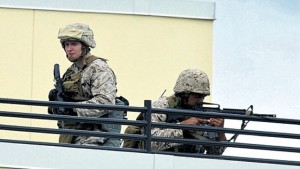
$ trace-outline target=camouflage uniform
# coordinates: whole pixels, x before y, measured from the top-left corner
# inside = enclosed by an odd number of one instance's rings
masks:
[[[110,104],[114,106],[117,92],[116,81],[116,77],[112,69],[107,64],[105,59],[95,57],[94,55],[87,57],[83,60],[83,67],[77,67],[75,63],[71,65],[63,76],[63,83],[66,100],[82,103],[95,104]],[[71,24],[64,27],[59,30],[58,37],[64,49],[65,42],[70,41],[79,41],[83,43],[82,54],[80,57],[83,57],[89,53],[91,48],[97,47],[93,37],[93,32],[88,25],[77,23]],[[102,137],[88,136],[83,136],[61,135],[59,141],[61,143],[67,143],[82,144],[106,146],[111,146],[120,147],[120,139],[111,139]],[[104,129],[109,125],[103,124],[91,124],[68,122],[64,121],[64,128],[95,131],[108,131]],[[112,111],[107,110],[75,108],[72,110],[74,111],[73,115],[91,117],[110,117]]]
[[[158,128],[154,128],[151,130],[151,134],[154,136],[166,137],[183,138],[183,130],[179,129],[167,129],[169,128],[162,129]],[[170,148],[173,147],[178,146],[178,143],[152,142],[151,146],[152,146],[153,149],[161,150],[165,150]],[[165,97],[161,97],[159,100],[152,103],[152,107],[155,108],[163,108],[161,109],[168,108],[172,108],[170,107],[168,102],[167,97],[163,96]],[[165,114],[160,114],[152,113],[152,114],[151,118],[152,122],[166,122],[167,118],[167,115]]]
[[[179,77],[174,88],[175,93],[187,92],[192,92],[206,95],[210,94],[209,89],[209,82],[206,74],[199,70],[193,69],[189,69],[182,72]],[[226,147],[218,146],[188,146],[193,148],[193,150],[189,149],[187,150],[185,145],[182,145],[178,143],[158,142],[152,142],[151,146],[153,149],[171,151],[179,151],[177,150],[185,152],[203,153],[206,151],[207,154],[214,154],[219,155],[223,153]],[[153,102],[152,106],[155,108],[175,108],[182,109],[179,104],[180,99],[174,95],[168,97],[162,97],[157,101]],[[184,131],[180,129],[176,129],[164,128],[163,129],[157,128],[153,128],[151,132],[152,136],[165,137],[184,138]],[[167,122],[167,114],[159,114],[153,113],[151,118],[152,122]],[[198,132],[197,130],[192,132]],[[199,131],[200,133],[203,132]]]
[[[80,82],[82,86],[83,96],[91,99],[84,101],[80,101],[80,103],[99,104],[115,104],[116,92],[117,92],[116,83],[116,78],[114,73],[109,67],[106,62],[98,58],[88,65],[83,70],[79,68],[74,64],[67,70],[76,73],[80,72],[81,76]],[[75,111],[78,116],[99,117],[107,117],[111,111],[106,110],[92,109],[86,109],[76,108]],[[92,144],[99,145],[103,144],[108,145],[107,138],[97,137],[77,136],[79,137],[73,138],[76,144]],[[75,128],[80,129],[88,130],[101,131],[102,129],[101,125],[97,125],[77,124]],[[66,75],[64,75],[64,79],[68,79]]]
[[[83,92],[83,97],[92,98],[85,101],[81,101],[81,103],[85,103],[106,104],[115,104],[116,92],[117,92],[116,83],[117,85],[115,73],[111,69],[106,62],[100,59],[96,59],[82,70],[74,64],[67,70],[74,73],[80,72],[81,76],[80,82],[82,86]],[[76,112],[79,116],[83,116],[100,117],[108,113],[106,110],[88,109],[82,109],[76,108]],[[67,79],[67,75],[65,74],[63,79]]]

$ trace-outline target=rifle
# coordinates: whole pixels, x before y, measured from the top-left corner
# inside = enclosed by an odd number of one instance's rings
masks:
[[[250,105],[248,109],[235,109],[225,108],[221,109],[219,104],[203,102],[202,103],[196,106],[195,109],[195,110],[202,111],[210,111],[220,113],[225,113],[242,115],[253,116],[265,118],[266,117],[271,117],[275,118],[276,116],[276,114],[257,114],[253,113],[253,105]],[[246,127],[250,120],[242,120],[241,129],[242,131]],[[227,141],[229,141],[233,140],[235,142],[239,134],[235,134]],[[207,105],[208,106],[203,106],[203,105]]]
[[[203,102],[197,105],[196,105],[194,110],[198,111],[202,111],[207,112],[207,111],[219,113],[236,114],[240,115],[244,115],[255,116],[264,118],[265,117],[276,117],[276,114],[257,114],[253,113],[253,105],[250,105],[248,109],[235,109],[225,108],[221,109],[219,104]],[[189,117],[189,116],[177,114],[170,114],[168,115],[167,116],[167,120],[165,120],[169,123],[175,123],[183,121],[191,117]],[[213,139],[218,137],[218,133],[216,132],[208,131],[204,131],[203,136],[210,139]],[[247,125],[249,122],[249,120],[243,120],[241,126],[241,130],[245,130],[244,129]],[[239,134],[235,134],[227,141],[229,141],[233,140],[235,142]],[[209,124],[203,124],[206,126],[212,126]],[[204,117],[202,118],[206,118],[208,117]]]
[[[56,95],[56,101],[58,101],[63,102],[64,100],[62,96],[63,92],[63,82],[60,76],[60,71],[59,64],[55,64],[54,67],[54,78],[56,82],[55,85],[54,85],[57,92]],[[54,113],[56,113],[60,115],[64,115],[65,111],[65,108],[63,107],[56,107]],[[62,128],[64,128],[64,121],[61,121],[60,126]]]
[[[54,86],[55,86],[56,92],[57,90],[56,101],[58,101],[63,102],[64,100],[62,96],[63,90],[63,82],[60,76],[60,71],[59,64],[55,64],[54,67],[54,78],[56,82]],[[63,113],[64,115],[65,109],[64,107],[57,107],[57,111],[56,111],[57,113],[62,115]]]

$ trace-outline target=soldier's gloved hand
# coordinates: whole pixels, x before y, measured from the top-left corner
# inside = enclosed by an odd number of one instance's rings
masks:
[[[56,101],[57,99],[57,90],[55,89],[53,89],[49,91],[48,97],[49,101]],[[57,114],[57,113],[56,111],[55,113],[56,109],[57,108],[49,106],[48,109],[48,114]]]
[[[77,116],[76,110],[75,112],[73,109],[74,108],[65,108],[65,112],[64,110],[63,115]],[[58,108],[54,107],[50,107],[49,105],[48,109],[48,113],[51,114],[60,114],[62,113],[58,112]]]
[[[59,114],[58,109],[55,107],[53,107],[49,106],[48,109],[48,114]]]
[[[56,101],[57,99],[57,95],[58,91],[55,89],[53,89],[49,91],[48,97],[49,101]]]
[[[49,91],[48,97],[49,101],[58,101],[57,94],[58,96],[58,91],[55,89],[53,89]],[[64,101],[68,101],[68,99],[67,95],[64,94],[66,93],[60,93],[59,95],[63,100]]]
[[[72,108],[66,108],[65,110],[65,114],[63,115],[77,116],[77,112]]]

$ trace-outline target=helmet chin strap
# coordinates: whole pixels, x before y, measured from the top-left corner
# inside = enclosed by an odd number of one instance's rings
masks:
[[[90,48],[82,43],[82,53],[80,57],[82,57],[86,55],[90,52]]]

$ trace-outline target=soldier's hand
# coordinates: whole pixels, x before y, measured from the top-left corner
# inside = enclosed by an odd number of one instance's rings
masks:
[[[213,126],[220,127],[224,127],[224,119],[222,118],[210,118],[209,121],[209,123],[213,125]]]
[[[48,114],[55,114],[54,109],[54,107],[48,107]]]
[[[76,110],[75,112],[73,108],[66,108],[63,113],[60,113],[58,109],[59,108],[54,107],[50,107],[49,105],[48,110],[48,114],[60,114],[64,115],[77,116]]]
[[[209,121],[206,119],[194,117],[191,117],[185,120],[180,122],[180,124],[197,125],[202,124],[205,124]]]
[[[48,95],[49,102],[50,101],[56,101],[57,99],[57,95],[58,91],[56,89],[52,89],[52,91],[51,89]]]
[[[59,114],[58,109],[55,107],[53,107],[49,106],[48,109],[48,114]]]
[[[76,111],[72,108],[66,108],[65,110],[65,114],[63,115],[77,116],[77,115]]]

